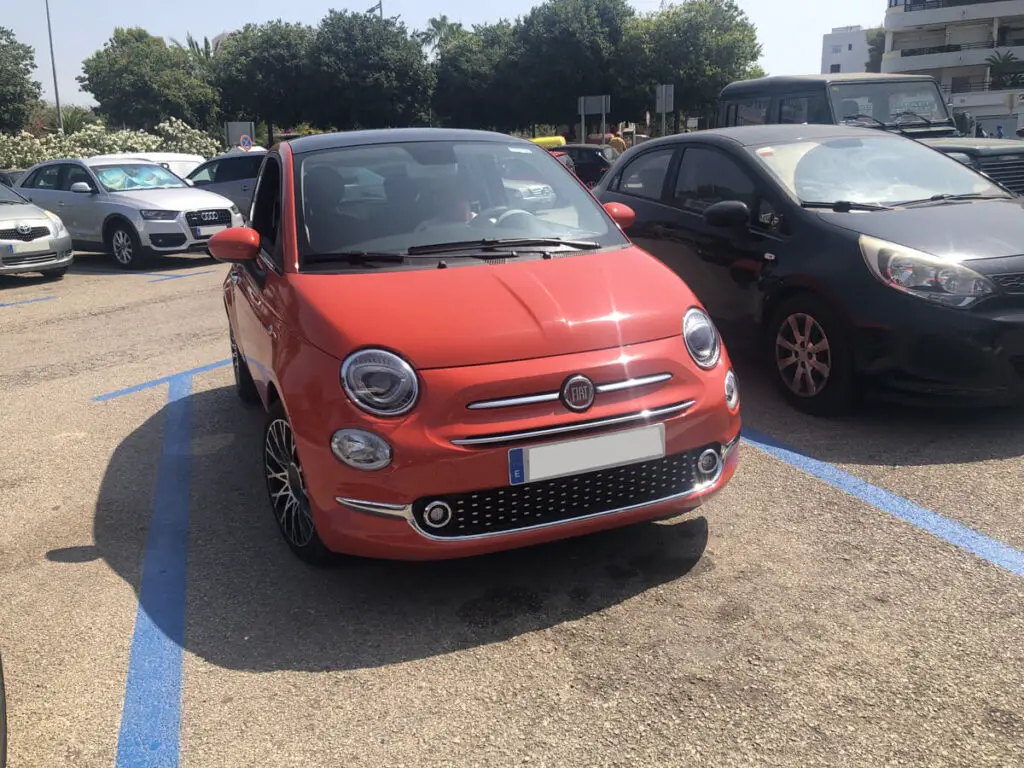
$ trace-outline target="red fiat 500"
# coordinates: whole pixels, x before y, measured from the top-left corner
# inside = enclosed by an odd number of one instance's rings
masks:
[[[316,563],[332,552],[401,559],[453,558],[526,545],[669,516],[696,507],[724,486],[735,471],[740,425],[738,383],[715,327],[687,286],[659,261],[632,245],[622,232],[634,213],[622,204],[602,205],[546,151],[525,140],[485,131],[402,129],[322,135],[293,140],[266,154],[251,209],[252,228],[225,229],[209,242],[214,257],[233,264],[223,287],[238,394],[268,410],[263,449],[267,493],[285,539],[298,556]]]

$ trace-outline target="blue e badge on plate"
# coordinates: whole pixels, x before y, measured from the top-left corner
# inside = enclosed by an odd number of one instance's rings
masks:
[[[509,450],[509,481],[510,485],[518,485],[525,484],[525,460],[523,448],[515,448]]]

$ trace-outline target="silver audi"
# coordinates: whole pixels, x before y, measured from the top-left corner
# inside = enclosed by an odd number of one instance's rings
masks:
[[[36,272],[57,278],[63,277],[73,261],[72,237],[60,217],[31,203],[16,190],[0,184],[0,275]]]
[[[64,159],[45,162],[29,168],[15,188],[37,205],[59,215],[67,226],[77,251],[106,251],[118,267],[125,269],[143,268],[159,255],[192,252],[208,253],[207,244],[212,235],[226,228],[244,225],[242,217],[234,202],[220,195],[194,188],[169,170],[154,162],[143,160],[114,160],[99,157],[87,159]]]

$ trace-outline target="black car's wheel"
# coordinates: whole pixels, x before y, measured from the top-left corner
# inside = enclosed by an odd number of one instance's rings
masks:
[[[260,401],[259,395],[248,365],[237,346],[233,333],[229,325],[229,336],[232,366],[234,374],[236,393],[245,404],[254,404]]]
[[[131,225],[125,222],[118,222],[111,226],[107,232],[106,241],[107,252],[119,268],[128,270],[143,268],[148,261],[149,253],[142,245],[137,233]]]
[[[7,731],[6,702],[2,661],[0,657],[0,768],[6,767],[7,743]]]
[[[788,299],[778,308],[768,329],[767,340],[777,383],[785,399],[798,410],[817,416],[837,416],[855,408],[859,394],[848,333],[825,303],[813,295],[803,294]]]
[[[327,565],[331,558],[331,553],[322,542],[316,530],[309,501],[306,492],[305,480],[291,426],[282,403],[278,401],[270,408],[264,432],[263,464],[268,494],[272,509],[282,534],[292,551],[301,559],[313,565]]]

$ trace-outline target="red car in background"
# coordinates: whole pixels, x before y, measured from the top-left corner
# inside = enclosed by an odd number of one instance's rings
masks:
[[[212,256],[231,265],[223,289],[237,393],[267,411],[262,448],[266,494],[286,542],[299,557],[318,564],[333,552],[396,559],[454,558],[529,545],[675,515],[700,505],[727,484],[736,469],[740,424],[738,383],[717,330],[690,289],[663,264],[635,246],[623,233],[635,216],[627,205],[600,205],[579,182],[558,170],[546,149],[499,133],[442,129],[352,131],[299,138],[268,152],[255,189],[251,227],[227,229],[210,239]]]

